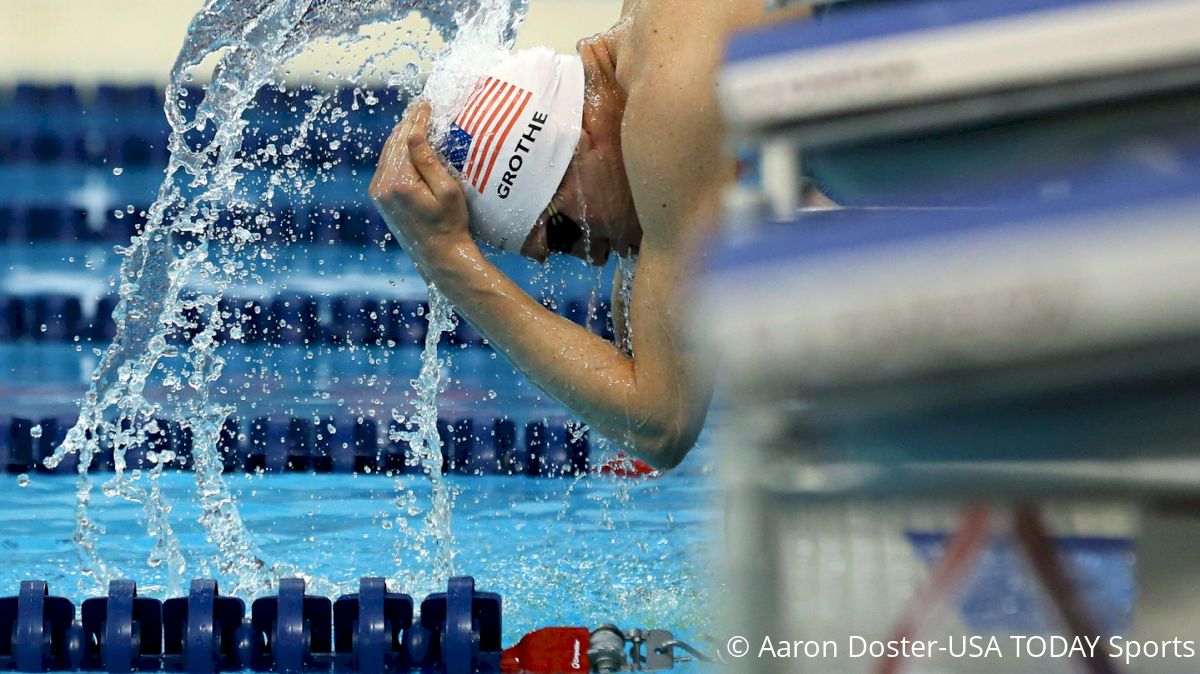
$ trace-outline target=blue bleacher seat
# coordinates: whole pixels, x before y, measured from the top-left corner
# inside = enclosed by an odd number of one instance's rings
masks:
[[[313,424],[311,420],[306,418],[292,417],[287,420],[285,444],[286,469],[290,471],[307,471],[312,465],[315,435]]]
[[[36,454],[31,431],[34,424],[32,420],[25,418],[13,418],[9,427],[8,446],[9,451],[6,469],[13,473],[24,473],[34,468],[36,460]]]
[[[92,166],[102,166],[109,157],[110,151],[108,145],[107,137],[100,131],[96,129],[89,129],[84,131],[73,133],[67,140],[66,158],[76,163]]]
[[[22,339],[28,335],[29,321],[26,299],[17,296],[5,295],[0,297],[0,341],[14,341]]]
[[[13,234],[26,240],[39,241],[56,241],[63,238],[63,233],[67,226],[65,209],[49,206],[34,206],[24,210],[18,221],[22,225],[14,229]]]
[[[103,343],[111,342],[115,338],[116,329],[112,314],[119,300],[116,296],[108,295],[98,300],[90,325],[90,336],[93,340]]]
[[[98,86],[95,93],[94,106],[103,113],[109,113],[128,114],[161,113],[163,108],[163,90],[152,84],[127,85],[104,83]]]
[[[269,323],[270,319],[269,310],[263,303],[257,300],[237,300],[236,303],[240,311],[240,324],[243,335],[241,341],[247,344],[254,344],[261,343],[268,338],[270,330]]]
[[[367,227],[367,233],[366,238],[368,245],[377,246],[381,246],[386,242],[390,242],[394,241],[387,223],[377,209],[373,208],[366,208]]]
[[[484,336],[472,325],[464,318],[456,312],[456,325],[453,331],[448,335],[448,343],[455,346],[474,347],[482,346],[485,341]]]
[[[340,239],[343,243],[360,246],[370,243],[368,230],[371,225],[369,214],[375,209],[365,208],[348,208],[343,211],[341,223],[341,234]]]
[[[378,344],[384,335],[384,324],[381,306],[377,300],[365,297],[343,296],[334,299],[332,305],[332,317],[335,330],[334,336],[337,341],[344,341],[358,345]]]
[[[51,164],[63,160],[66,156],[66,141],[58,132],[48,129],[43,129],[20,135],[15,139],[13,147],[13,160],[20,162],[28,162],[44,164]]]
[[[162,111],[164,103],[164,91],[152,84],[140,84],[130,87],[128,94],[130,106],[150,111]]]
[[[319,316],[319,304],[315,298],[293,293],[277,295],[271,302],[271,314],[270,337],[272,342],[278,344],[314,344],[319,341],[320,331],[318,322]]]
[[[344,112],[348,114],[352,114],[356,112],[354,108],[356,104],[360,110],[364,107],[364,100],[361,91],[351,87],[352,88],[343,88],[338,91],[336,97],[336,105]]]
[[[341,238],[341,213],[335,209],[323,207],[318,207],[309,211],[307,233],[303,240],[320,245],[329,244],[336,244]]]
[[[542,420],[526,423],[524,438],[526,464],[525,465],[525,474],[534,476],[543,475],[543,456],[546,452],[547,436],[546,425]]]
[[[521,474],[526,472],[528,468],[528,452],[517,440],[517,431],[516,424],[510,419],[506,417],[493,419],[491,441],[495,449],[500,473],[510,475]]]
[[[80,242],[96,238],[95,233],[90,230],[87,223],[88,214],[85,209],[73,206],[67,206],[63,209],[64,227],[60,234],[59,241],[66,242]]]
[[[353,457],[353,471],[362,472],[367,469],[373,472],[380,470],[379,461],[380,446],[379,425],[374,420],[365,418],[358,418],[353,421],[352,437]]]
[[[449,469],[454,472],[462,474],[471,474],[475,472],[472,465],[472,460],[475,455],[480,453],[480,441],[475,432],[475,424],[473,419],[465,418],[453,422],[449,425],[450,437],[450,442],[444,445],[443,452],[449,459]],[[480,463],[486,462],[487,457],[482,455]]]
[[[260,417],[251,421],[246,459],[245,463],[247,471],[252,472],[259,469],[275,472],[282,472],[288,469],[289,420],[284,418]]]
[[[52,107],[73,108],[78,108],[80,104],[78,92],[74,84],[67,83],[47,84],[23,82],[17,84],[14,90],[14,104],[20,107],[31,108],[48,108]]]
[[[356,167],[374,167],[378,162],[380,149],[387,138],[386,134],[372,133],[352,133],[345,143],[350,162]]]
[[[134,234],[138,232],[145,223],[145,218],[142,214],[146,212],[146,207],[135,207],[133,214],[128,213],[127,209],[109,209],[105,213],[105,223],[102,235],[104,240],[116,243],[128,243]],[[117,218],[118,210],[122,214]]]
[[[42,88],[38,85],[28,82],[18,82],[13,89],[12,104],[16,107],[25,107],[40,106],[42,97]]]
[[[86,211],[72,206],[39,206],[15,209],[7,233],[7,240],[16,243],[35,241],[76,242],[87,238]]]
[[[369,207],[343,209],[340,224],[340,241],[346,244],[358,246],[378,246],[383,243],[388,232],[387,225],[375,208]]]
[[[269,244],[286,244],[296,242],[299,235],[296,228],[296,220],[294,211],[287,207],[276,207],[269,210],[270,222],[266,227],[257,230]]]
[[[417,301],[393,300],[384,303],[381,308],[385,323],[385,339],[399,346],[412,346],[419,347],[423,346],[428,328],[428,323],[424,317],[428,309],[427,303]]]
[[[166,166],[169,156],[167,138],[153,133],[137,132],[115,138],[110,163],[120,167]]]
[[[0,165],[17,162],[17,137],[7,132],[0,131]]]
[[[526,448],[529,454],[528,473],[551,477],[585,473],[588,468],[588,442],[586,433],[577,422],[561,419],[554,419],[543,422],[533,422],[526,425]]]
[[[348,417],[323,417],[316,426],[312,468],[318,472],[328,472],[333,471],[348,473],[355,470],[356,460],[355,431],[356,427],[353,419]]]
[[[58,342],[69,342],[79,335],[82,321],[82,309],[80,300],[76,296],[56,294],[37,295],[32,298],[31,336],[35,341]]]
[[[69,426],[60,425],[57,419],[50,417],[42,419],[38,422],[42,429],[41,437],[34,440],[34,449],[36,461],[35,469],[39,472],[53,472],[44,466],[44,460],[53,454],[55,450],[63,441]]]
[[[95,99],[95,106],[102,108],[119,108],[124,107],[127,103],[126,95],[127,91],[125,87],[118,85],[106,83],[102,83],[97,87]]]

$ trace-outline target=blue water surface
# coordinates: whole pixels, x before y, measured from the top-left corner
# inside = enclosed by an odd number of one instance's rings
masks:
[[[512,644],[528,631],[547,625],[597,626],[604,623],[669,629],[696,639],[711,628],[705,603],[711,562],[716,554],[720,507],[708,469],[709,451],[701,449],[678,472],[656,479],[635,480],[602,476],[556,479],[451,476],[448,481],[457,494],[453,515],[454,573],[474,575],[478,588],[503,595],[505,644]],[[330,594],[355,592],[360,576],[385,576],[393,590],[411,593],[417,601],[444,586],[432,569],[432,542],[418,540],[429,499],[429,482],[422,476],[284,474],[227,476],[264,563],[289,565],[314,578],[311,591]],[[22,579],[47,579],[52,592],[77,602],[100,593],[98,585],[78,573],[80,562],[72,542],[76,483],[75,477],[33,474],[27,486],[19,487],[17,475],[0,476],[0,595],[14,595]],[[97,489],[93,492],[92,517],[105,531],[98,544],[102,558],[122,575],[136,580],[143,596],[168,597],[166,569],[147,567],[146,558],[154,543],[144,530],[141,504],[107,498]],[[171,519],[188,562],[184,579],[213,575],[209,561],[216,552],[198,523],[191,473],[165,473],[159,481],[173,509]],[[396,506],[397,495],[411,491],[403,508]],[[110,476],[97,475],[97,485]]]

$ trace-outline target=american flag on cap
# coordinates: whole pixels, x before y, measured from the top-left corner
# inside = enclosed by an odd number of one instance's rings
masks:
[[[436,69],[426,87],[437,95],[433,99],[454,100],[453,109],[444,111],[447,130],[438,149],[462,187],[470,215],[469,228],[480,242],[513,252],[519,251],[560,185],[581,138],[584,96],[584,70],[578,54],[560,55],[547,48],[537,47],[501,55],[474,78],[469,89],[464,92],[458,72],[449,69],[444,80],[439,79]]]
[[[532,92],[513,84],[494,77],[488,77],[479,82],[450,128],[446,158],[460,173],[464,182],[469,182],[481,195],[485,191],[501,150],[532,97]]]

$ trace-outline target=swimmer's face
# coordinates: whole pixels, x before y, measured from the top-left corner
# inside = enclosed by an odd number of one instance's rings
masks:
[[[552,252],[562,252],[602,266],[611,253],[624,254],[636,253],[641,239],[641,232],[623,160],[620,133],[626,98],[625,92],[617,85],[613,61],[602,38],[580,41],[578,47],[585,71],[585,99],[581,138],[561,184],[551,200],[551,207],[541,217],[524,244],[521,254],[543,262]]]

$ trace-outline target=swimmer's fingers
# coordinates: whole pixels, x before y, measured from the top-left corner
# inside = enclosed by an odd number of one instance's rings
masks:
[[[399,168],[407,159],[404,155],[407,149],[404,141],[409,123],[407,114],[404,119],[396,125],[382,147],[376,169],[369,187],[369,194],[374,201],[381,201],[386,195],[387,189],[394,181]]]
[[[460,184],[449,172],[428,140],[428,125],[430,114],[430,105],[422,101],[418,106],[412,131],[407,140],[408,152],[413,164],[441,207],[453,209],[461,202],[465,205],[465,199]]]
[[[420,215],[428,215],[436,210],[437,201],[411,160],[407,141],[413,133],[415,115],[410,114],[394,131],[384,146],[378,167],[370,188],[371,198],[378,204]]]
[[[411,132],[413,116],[410,109],[394,128],[384,144],[370,188],[373,197],[396,181],[397,177],[402,173],[409,162],[406,139]]]

